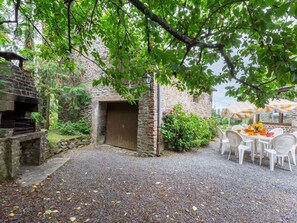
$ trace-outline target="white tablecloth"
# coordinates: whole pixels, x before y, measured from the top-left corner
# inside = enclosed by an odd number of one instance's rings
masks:
[[[254,163],[255,152],[256,154],[258,153],[257,148],[257,144],[259,139],[264,140],[269,142],[270,141],[275,137],[269,137],[262,135],[259,134],[255,135],[241,134],[244,138],[249,139],[250,139],[254,140],[252,152],[251,157],[252,155],[252,160]]]

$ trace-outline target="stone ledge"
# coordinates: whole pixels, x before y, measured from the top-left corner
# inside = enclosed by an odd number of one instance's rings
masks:
[[[4,139],[8,139],[7,138],[12,136],[13,134],[13,129],[11,128],[0,128],[0,140],[4,138]]]
[[[10,137],[10,140],[19,140],[19,142],[21,142],[35,139],[39,138],[43,136],[45,136],[46,132],[46,131],[41,130],[43,131],[29,133],[18,135]]]
[[[0,111],[13,111],[14,109],[14,101],[12,100],[0,100]]]
[[[71,139],[64,140],[60,140],[57,145],[49,149],[49,153],[47,157],[49,157],[66,151],[70,149],[79,148],[89,145],[91,143],[91,139],[90,136],[79,136],[79,137]]]
[[[101,102],[106,102],[121,101],[126,101],[128,100],[118,95],[111,95],[109,96],[101,96],[93,97],[93,100]]]

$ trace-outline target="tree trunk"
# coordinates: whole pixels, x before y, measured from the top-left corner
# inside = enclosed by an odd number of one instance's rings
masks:
[[[45,128],[48,129],[49,129],[50,121],[50,95],[49,93],[46,97],[46,110],[45,119],[46,117]]]

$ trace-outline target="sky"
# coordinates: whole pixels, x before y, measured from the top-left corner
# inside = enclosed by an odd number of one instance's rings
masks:
[[[236,85],[234,81],[233,83],[232,81],[229,83],[218,85],[214,87],[217,91],[214,91],[213,94],[213,108],[217,109],[221,109],[220,110],[225,107],[236,102],[237,101],[236,98],[225,96],[226,91],[225,87],[228,86]]]
[[[236,98],[230,97],[225,96],[226,91],[225,87],[228,86],[236,86],[239,84],[236,84],[234,80],[231,80],[230,82],[214,86],[214,88],[218,91],[214,91],[213,94],[213,108],[217,109],[221,109],[220,110],[225,107],[236,102],[237,101]],[[215,73],[219,74],[222,70],[224,65],[224,61],[220,60],[219,61],[209,67],[215,72],[213,73]]]

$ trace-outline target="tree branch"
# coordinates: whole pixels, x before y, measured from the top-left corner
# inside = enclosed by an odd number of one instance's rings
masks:
[[[243,2],[245,2],[245,0],[233,0],[235,1],[228,2],[224,4],[221,5],[213,11],[211,13],[204,21],[200,27],[201,27],[199,31],[197,33],[196,37],[197,39],[199,35],[201,35],[202,28],[206,25],[207,21],[220,10],[228,5],[230,5],[234,3]]]
[[[48,41],[39,30],[34,24],[33,22],[29,17],[23,10],[22,12],[22,7],[19,7],[19,8],[22,13],[30,23],[33,27],[38,33],[49,47],[53,50],[53,49]]]
[[[122,6],[117,5],[114,1],[110,0],[108,1],[111,2],[117,9],[123,11],[125,14],[130,15],[126,12],[127,11],[123,10]],[[123,3],[122,2],[122,4],[123,4]],[[130,17],[131,16],[129,16],[129,17]]]
[[[5,23],[16,23],[16,20],[2,20],[4,21],[0,21],[0,25],[1,25]]]
[[[67,9],[67,18],[68,22],[67,20],[68,25],[67,23],[68,29],[68,43],[69,51],[71,54],[71,28],[70,21],[71,23],[70,18],[71,4],[72,0],[68,0]]]
[[[151,53],[151,49],[150,38],[150,31],[149,26],[148,19],[149,18],[145,17],[146,23],[146,31],[147,41],[147,45],[148,53]]]
[[[199,56],[198,65],[200,63],[202,59],[202,55],[203,51],[204,48],[200,48]]]
[[[184,61],[186,58],[188,54],[192,48],[192,46],[191,45],[187,45],[187,49],[181,62],[180,65],[181,67],[183,65]]]
[[[244,4],[246,8],[246,10],[247,10],[252,24],[256,33],[258,33],[259,37],[260,35],[261,41],[261,46],[264,46],[264,38],[261,32],[256,28],[253,17],[252,18],[252,13],[250,9],[249,9],[247,4],[244,1]],[[266,44],[268,48],[268,49],[271,53],[272,55],[274,54],[270,46],[270,44]],[[275,59],[276,62],[276,57],[274,57]]]
[[[276,78],[275,78],[271,80],[260,84],[257,86],[259,87],[273,82],[278,79]]]
[[[0,25],[4,24],[5,23],[16,23],[16,30],[18,27],[18,14],[20,6],[21,0],[17,0],[15,4],[15,19],[13,20],[8,20],[0,21]]]
[[[75,48],[71,48],[78,53],[80,55],[91,62],[104,71],[105,71],[102,66],[99,65],[101,64],[99,64],[95,61],[91,59],[87,56],[85,55]]]
[[[162,27],[169,33],[177,39],[183,42],[188,44],[192,44],[193,40],[187,36],[183,35],[178,31],[171,26],[163,19],[159,17],[148,9],[143,3],[138,0],[129,0],[130,3],[134,5],[137,9],[153,21],[154,21],[160,25]]]
[[[176,38],[177,39],[186,44],[187,44],[187,51],[193,47],[197,46],[198,47],[202,49],[206,48],[211,49],[215,49],[219,50],[229,69],[231,78],[235,79],[238,82],[255,89],[259,91],[261,91],[261,89],[257,86],[244,81],[236,77],[235,72],[235,67],[233,63],[229,57],[227,55],[224,50],[225,45],[223,43],[219,43],[211,44],[203,43],[196,39],[197,38],[194,39],[182,34],[177,30],[175,29],[163,19],[158,16],[149,10],[143,3],[138,0],[129,0],[130,3],[134,5],[137,9],[153,21],[157,23],[170,34]],[[237,1],[229,2],[228,4],[236,2],[244,2],[244,0],[235,0]],[[185,54],[184,59],[186,56]]]
[[[92,11],[90,23],[89,28],[90,31],[93,23],[93,19],[94,13],[98,3],[98,0],[95,0],[95,3]]]
[[[18,14],[20,6],[21,0],[17,0],[15,4],[15,15],[16,27],[16,31],[18,27]]]
[[[231,60],[230,59],[227,55],[224,50],[224,47],[220,47],[219,50],[227,65],[230,71],[230,73],[231,77],[240,83],[244,84],[245,85],[255,89],[259,91],[261,91],[261,89],[259,87],[244,81],[240,79],[235,76],[235,67]]]
[[[279,9],[280,7],[274,4],[273,3],[273,7]],[[292,15],[292,18],[293,16],[296,20],[297,18],[297,16],[296,15]],[[289,12],[289,11],[286,11],[286,12],[290,17]]]

